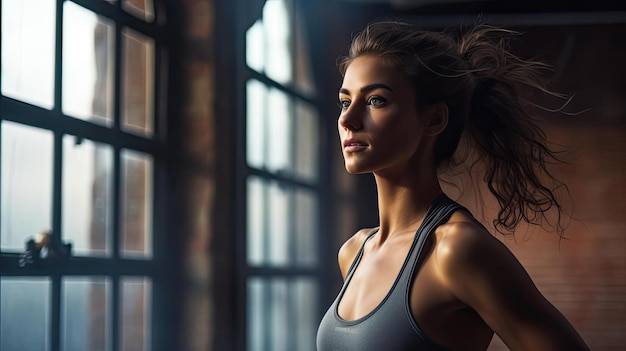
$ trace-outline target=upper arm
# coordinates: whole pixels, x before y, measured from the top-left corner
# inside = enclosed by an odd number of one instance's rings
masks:
[[[467,223],[450,226],[437,247],[437,264],[447,288],[463,303],[477,312],[481,317],[507,345],[511,350],[577,350],[588,349],[576,331],[560,312],[538,291],[528,274],[506,246],[478,226]]]

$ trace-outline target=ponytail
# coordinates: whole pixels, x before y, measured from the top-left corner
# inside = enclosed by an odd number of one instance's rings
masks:
[[[527,91],[536,91],[553,94],[545,88],[540,72],[549,67],[539,62],[522,60],[507,50],[507,38],[517,33],[505,30],[481,25],[461,37],[458,45],[459,55],[468,62],[473,78],[473,88],[465,133],[470,142],[475,145],[475,154],[484,164],[484,180],[487,186],[498,202],[500,207],[497,217],[493,222],[495,228],[500,232],[512,232],[519,222],[524,221],[533,224],[542,225],[548,211],[555,207],[559,220],[555,223],[559,236],[563,236],[563,228],[560,221],[562,208],[554,193],[555,189],[566,186],[551,174],[548,168],[550,164],[562,162],[554,151],[549,148],[547,138],[537,119],[528,110],[534,105],[522,97],[521,93]]]
[[[551,163],[562,163],[556,153],[549,148],[546,136],[536,118],[529,112],[533,104],[523,99],[521,93],[530,90],[555,95],[546,89],[540,73],[549,67],[543,63],[522,60],[508,50],[508,40],[515,32],[493,27],[480,25],[456,36],[449,32],[437,32],[423,31],[407,23],[388,21],[371,24],[353,38],[349,54],[338,63],[342,74],[353,59],[365,54],[376,54],[408,77],[415,88],[418,108],[442,102],[447,105],[449,113],[447,127],[437,138],[434,147],[435,165],[441,170],[448,170],[465,163],[471,172],[479,163],[484,166],[484,182],[501,207],[494,223],[495,229],[502,233],[512,232],[520,221],[542,225],[549,209],[556,209],[559,221],[554,225],[562,238],[564,232],[561,223],[562,207],[553,192],[565,185],[553,177],[548,168]],[[467,143],[470,150],[461,155],[456,151],[461,140]]]

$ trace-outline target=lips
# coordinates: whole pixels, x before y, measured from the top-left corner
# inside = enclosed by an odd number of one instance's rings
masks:
[[[356,139],[348,139],[343,142],[343,145],[344,151],[349,152],[356,152],[361,151],[365,149],[369,146],[367,143],[360,141]]]

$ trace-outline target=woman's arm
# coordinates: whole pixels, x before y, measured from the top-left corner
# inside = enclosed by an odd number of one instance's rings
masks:
[[[485,230],[482,226],[472,223],[462,222],[446,225],[436,252],[437,264],[441,278],[447,288],[463,303],[474,309],[511,350],[589,350],[584,341],[564,316],[539,292],[527,273],[508,248]]]

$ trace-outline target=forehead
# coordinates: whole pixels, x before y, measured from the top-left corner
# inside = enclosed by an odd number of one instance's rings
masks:
[[[361,87],[373,84],[386,84],[394,90],[412,89],[410,81],[406,76],[386,62],[384,59],[377,55],[364,55],[356,58],[350,63],[345,72],[342,87],[351,91],[360,89]]]

